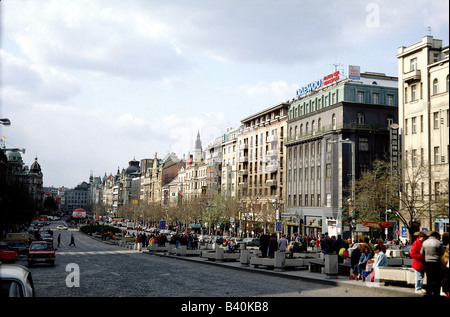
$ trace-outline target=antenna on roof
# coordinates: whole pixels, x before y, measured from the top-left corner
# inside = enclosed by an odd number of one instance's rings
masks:
[[[426,27],[426,28],[428,32],[428,35],[431,36],[431,29],[432,31],[431,26],[430,26]]]

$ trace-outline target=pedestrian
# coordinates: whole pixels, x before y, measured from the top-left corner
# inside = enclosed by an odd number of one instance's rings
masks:
[[[334,241],[328,236],[328,232],[326,232],[324,236],[322,238],[320,242],[321,248],[324,254],[324,255],[333,253],[333,245]]]
[[[425,270],[427,278],[426,296],[440,296],[441,275],[440,277],[441,266],[441,257],[444,253],[444,249],[442,244],[440,241],[440,233],[433,231],[429,238],[422,243],[422,247],[420,253],[424,255],[425,259]]]
[[[69,246],[73,246],[71,245],[75,246],[74,237],[72,233],[71,235],[70,242]]]
[[[282,235],[278,242],[278,250],[284,252],[286,251],[287,243],[288,245],[288,240],[287,240],[285,235]]]
[[[57,247],[60,247],[61,238],[61,234],[58,234],[57,241]]]
[[[268,234],[265,234],[263,232],[260,238],[260,249],[262,253],[262,257],[267,257],[268,253],[269,239],[270,239]]]
[[[417,238],[412,245],[410,251],[410,255],[412,259],[412,262],[411,266],[414,270],[415,274],[415,292],[419,294],[424,294],[427,292],[423,288],[423,282],[425,271],[425,261],[424,256],[420,252],[422,248],[422,244],[427,238],[426,234],[422,231],[419,233]]]
[[[447,244],[446,249],[442,257],[441,266],[442,270],[441,275],[441,282],[442,290],[446,297],[449,297],[450,286],[449,277],[449,244]]]
[[[277,238],[275,233],[273,233],[270,238],[269,240],[269,244],[268,246],[269,250],[268,257],[273,258],[274,256],[274,254],[278,247]]]

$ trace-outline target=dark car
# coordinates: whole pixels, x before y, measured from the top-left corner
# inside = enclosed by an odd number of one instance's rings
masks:
[[[56,256],[55,255],[55,250],[53,245],[54,244],[46,241],[33,241],[30,246],[27,258],[29,267],[30,266],[36,263],[48,263],[52,266],[54,266]]]
[[[22,241],[6,241],[7,245],[13,250],[17,252],[18,252],[19,256],[21,254],[27,254],[28,250],[28,247],[26,243]]]
[[[407,245],[409,246],[406,246],[401,249],[400,248],[401,253],[401,257],[409,258],[411,257],[410,254],[410,250],[412,245]]]

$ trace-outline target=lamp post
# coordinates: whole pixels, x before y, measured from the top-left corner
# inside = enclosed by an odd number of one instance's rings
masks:
[[[352,178],[351,182],[351,201],[352,207],[354,207],[355,195],[355,142],[347,138],[344,140],[339,140],[339,143],[347,143],[351,144],[351,151],[352,161],[351,174]],[[330,140],[329,143],[338,143],[338,141],[334,140]],[[355,218],[353,215],[353,218],[352,223]],[[352,240],[354,240],[354,238],[352,235]],[[352,234],[353,236],[353,232],[352,230]]]

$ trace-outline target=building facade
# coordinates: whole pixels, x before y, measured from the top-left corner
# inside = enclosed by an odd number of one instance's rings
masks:
[[[284,146],[284,140],[287,122],[289,103],[280,103],[241,120],[242,126],[237,136],[238,192],[238,197],[240,201],[240,220],[243,226],[241,230],[245,233],[258,233],[269,230],[274,231],[275,220],[284,209],[284,167],[285,163]]]
[[[407,47],[398,48],[399,102],[399,123],[403,148],[402,154],[407,173],[413,174],[421,167],[426,172],[416,180],[412,181],[405,180],[406,195],[414,195],[418,206],[425,211],[420,220],[420,229],[434,230],[442,232],[448,232],[449,149],[449,46],[442,47],[442,40],[435,39],[431,36],[424,36],[420,42]],[[446,200],[446,203],[439,203]]]
[[[332,83],[298,96],[290,105],[287,126],[287,135],[285,141],[287,155],[286,174],[286,217],[284,221],[287,227],[287,231],[316,236],[327,231],[336,235],[343,234],[342,208],[348,208],[348,199],[352,199],[353,192],[346,190],[363,171],[369,169],[373,160],[386,157],[389,151],[389,127],[397,121],[397,78],[377,73],[362,73],[356,79],[340,78],[338,72],[331,75],[336,78]]]

